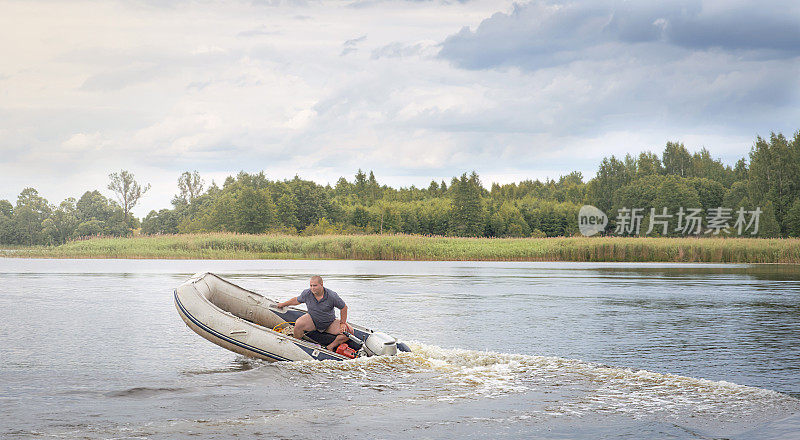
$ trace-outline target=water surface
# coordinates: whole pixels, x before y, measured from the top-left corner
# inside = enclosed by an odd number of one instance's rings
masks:
[[[797,267],[758,265],[324,261],[37,260],[0,258],[0,308],[3,312],[0,328],[0,438],[233,438],[237,437],[414,438],[795,438],[800,429],[800,302],[800,271]],[[172,304],[172,289],[196,272],[212,271],[239,285],[283,301],[306,287],[308,276],[319,273],[349,304],[351,321],[385,331],[409,342],[415,352],[394,357],[338,362],[265,363],[233,354],[197,336],[182,323]]]

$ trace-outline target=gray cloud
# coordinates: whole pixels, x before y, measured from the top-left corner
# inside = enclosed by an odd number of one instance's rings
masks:
[[[465,27],[443,41],[438,57],[466,70],[497,70],[520,69],[524,77],[537,78],[523,101],[508,99],[507,109],[519,110],[513,114],[529,115],[529,130],[592,135],[611,129],[635,126],[641,128],[664,126],[682,127],[725,126],[730,132],[765,127],[786,126],[797,114],[796,105],[800,97],[800,81],[797,76],[800,58],[800,15],[797,7],[790,3],[768,9],[756,4],[736,4],[693,1],[662,3],[583,3],[574,1],[561,4],[538,2],[516,5],[510,13],[497,13],[486,19],[474,30]],[[551,116],[550,123],[530,117],[542,111]],[[442,120],[451,124],[459,119],[442,115]]]
[[[365,34],[357,38],[346,40],[343,44],[343,49],[340,56],[344,56],[350,53],[357,52],[357,47],[361,42],[365,41],[367,37]]]
[[[512,12],[495,14],[485,20],[473,31],[466,27],[444,41],[439,55],[460,67],[470,69],[481,69],[502,66],[514,66],[533,69],[568,63],[591,55],[586,52],[597,50],[638,50],[633,45],[640,43],[655,44],[648,50],[669,55],[669,50],[662,47],[670,45],[689,49],[719,49],[725,51],[733,51],[750,56],[789,58],[800,56],[800,12],[797,6],[789,2],[766,9],[759,3],[728,6],[695,0],[678,2],[595,3],[569,2],[564,3],[536,2],[515,6]],[[758,55],[747,51],[761,51]]]

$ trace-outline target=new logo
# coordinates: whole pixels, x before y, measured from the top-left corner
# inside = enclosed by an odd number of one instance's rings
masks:
[[[580,232],[585,236],[592,236],[604,230],[608,223],[608,218],[604,212],[593,206],[589,205],[583,205],[580,209],[578,216],[578,224]]]

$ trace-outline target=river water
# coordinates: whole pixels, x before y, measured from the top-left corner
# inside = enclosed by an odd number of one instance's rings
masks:
[[[365,438],[702,439],[798,439],[800,432],[800,268],[765,265],[318,261],[37,260],[0,257],[0,439],[77,438],[96,439]],[[241,286],[282,301],[305,289],[309,275],[318,274],[349,303],[350,321],[389,333],[410,344],[413,351],[393,357],[319,362],[271,363],[249,359],[213,345],[192,332],[179,318],[173,304],[172,290],[195,272],[211,271]]]

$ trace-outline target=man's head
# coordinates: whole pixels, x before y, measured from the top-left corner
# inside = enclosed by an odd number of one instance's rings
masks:
[[[317,275],[310,277],[310,290],[316,295],[321,295],[323,292],[323,282],[322,278],[318,275]]]

